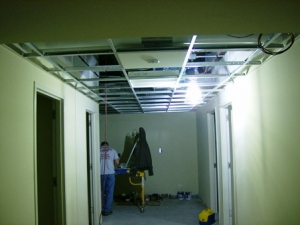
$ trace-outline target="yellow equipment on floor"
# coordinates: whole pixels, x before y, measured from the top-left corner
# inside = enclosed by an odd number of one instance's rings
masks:
[[[203,210],[202,211],[199,215],[199,224],[202,225],[210,225],[214,223],[215,223],[215,215],[212,209],[208,208],[207,208]]]
[[[144,170],[136,170],[131,168],[132,162],[132,156],[139,139],[139,135],[137,132],[133,132],[132,135],[127,134],[125,140],[124,152],[123,153],[120,159],[120,168],[115,168],[116,175],[120,175],[124,174],[129,175],[129,183],[134,186],[136,187],[140,186],[140,193],[138,197],[137,205],[140,209],[140,212],[144,213],[145,203],[145,174]],[[124,183],[119,185],[122,188],[127,185],[124,185]],[[116,182],[116,186],[117,186],[115,189],[119,189],[118,188],[118,182]],[[131,148],[131,151],[129,151],[129,148]]]

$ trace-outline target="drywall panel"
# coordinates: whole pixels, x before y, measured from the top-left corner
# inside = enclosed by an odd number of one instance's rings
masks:
[[[208,131],[207,114],[209,113],[213,113],[215,110],[215,106],[217,105],[216,100],[218,100],[219,99],[214,99],[214,100],[205,105],[205,107],[200,108],[197,112],[197,136],[198,158],[198,162],[199,184],[199,196],[202,198],[203,202],[209,205],[211,201],[211,192],[214,188],[210,186],[210,166],[209,153],[208,151],[209,147]]]
[[[33,111],[34,85],[32,79],[28,80],[25,74],[31,74],[33,69],[24,62],[2,47],[0,47],[0,75],[1,79],[0,86],[0,106],[1,110],[0,143],[0,175],[1,179],[0,192],[1,197],[0,206],[0,224],[35,224],[34,177],[34,159],[33,155],[34,151],[33,134],[34,133],[33,126],[34,122],[33,117]]]
[[[86,224],[88,211],[85,198],[87,196],[86,189],[86,171],[82,167],[86,161],[85,152],[85,129],[82,129],[82,125],[85,121],[85,110],[92,112],[97,123],[95,127],[94,149],[96,154],[99,146],[98,140],[99,128],[98,104],[78,93],[74,89],[57,79],[34,66],[15,54],[0,46],[0,75],[1,79],[0,86],[0,93],[1,123],[0,132],[1,136],[0,161],[0,175],[1,179],[0,192],[1,197],[0,206],[0,224],[26,224],[31,225],[36,223],[35,200],[35,174],[34,170],[35,166],[34,156],[35,152],[35,135],[34,116],[35,86],[45,90],[63,99],[64,107],[64,140],[65,162],[66,198],[66,214],[67,224]],[[97,198],[98,210],[96,213],[100,213],[99,204],[100,198]],[[99,178],[99,171],[97,175]]]
[[[298,40],[290,50],[281,55],[275,57],[247,76],[237,78],[229,89],[220,94],[214,106],[208,105],[197,112],[197,127],[207,123],[205,115],[208,111],[227,102],[232,102],[233,140],[233,164],[235,171],[234,183],[235,211],[235,222],[240,225],[263,224],[269,225],[286,223],[297,224],[299,220],[298,212],[300,208],[300,204],[297,197],[300,187],[300,183],[298,177],[300,152],[299,151],[300,145],[298,139],[300,131],[299,125],[300,103],[298,99],[299,93],[298,83],[300,82],[299,73],[300,67],[298,61],[300,54],[300,44]],[[206,186],[205,188],[199,187],[200,196],[208,194],[209,185],[201,181],[209,171],[204,168],[199,173],[199,182]],[[198,143],[198,150],[199,158],[207,156],[206,144]],[[209,199],[206,195],[205,202],[209,204]]]
[[[195,113],[170,113],[166,114],[155,114],[107,115],[107,128],[105,132],[105,116],[101,116],[101,140],[104,140],[105,136],[110,145],[116,149],[119,153],[123,152],[125,138],[127,133],[131,134],[134,130],[138,131],[139,127],[143,127],[146,132],[147,141],[151,150],[154,172],[154,176],[149,177],[147,173],[146,187],[145,193],[150,194],[156,193],[161,194],[169,194],[176,195],[178,191],[189,191],[193,194],[198,194],[198,175],[197,152],[196,127],[196,117]],[[162,153],[159,153],[159,148],[162,148]]]
[[[249,220],[255,223],[268,224],[278,224],[282,223],[297,224],[299,220],[298,212],[300,208],[300,204],[296,196],[299,196],[300,183],[298,177],[300,152],[299,151],[300,145],[298,140],[300,131],[299,125],[300,121],[299,82],[300,82],[299,73],[300,67],[298,61],[300,54],[300,44],[299,40],[289,51],[274,58],[252,74],[236,82],[236,88],[235,92],[238,93],[233,99],[234,106],[233,111],[235,123],[234,124],[234,144],[236,161],[237,203],[237,208],[238,224],[250,224]],[[250,215],[249,207],[253,208],[251,214],[258,215],[254,218]],[[284,211],[284,217],[277,216]],[[247,207],[244,205],[247,201]]]
[[[76,148],[76,162],[76,192],[78,204],[77,213],[78,219],[77,224],[86,224],[89,219],[88,216],[88,190],[87,181],[88,183],[87,174],[87,155],[86,128],[86,110],[94,114],[94,120],[93,126],[96,126],[99,130],[99,120],[95,118],[99,118],[98,109],[98,104],[91,100],[87,98],[80,93],[76,92],[76,108],[75,112],[76,130],[75,138]],[[99,156],[99,132],[91,134],[93,135],[92,139],[97,142],[96,147],[94,144],[93,153],[94,159],[99,164],[94,164],[94,171],[96,176],[95,183],[94,190],[98,192],[98,196],[94,194],[94,200],[97,205],[97,199],[99,200],[100,181]],[[95,207],[95,212],[97,219],[100,216],[101,208],[99,208]]]

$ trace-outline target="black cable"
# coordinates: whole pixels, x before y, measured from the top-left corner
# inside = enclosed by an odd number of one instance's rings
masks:
[[[273,55],[273,56],[281,54],[285,52],[289,49],[290,49],[293,44],[294,44],[295,38],[294,34],[292,33],[288,33],[286,34],[290,35],[291,41],[289,46],[284,49],[280,51],[276,52],[271,51],[263,47],[262,43],[261,42],[261,38],[263,35],[264,34],[260,34],[258,38],[258,48],[260,48],[262,52],[267,53],[265,54]]]
[[[227,35],[227,36],[237,38],[244,38],[254,35],[252,34],[251,34],[243,36],[236,36],[228,34]]]

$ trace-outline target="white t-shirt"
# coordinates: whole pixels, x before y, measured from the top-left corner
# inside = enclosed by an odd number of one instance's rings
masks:
[[[115,149],[111,148],[108,146],[101,146],[100,151],[101,156],[100,160],[101,164],[101,175],[106,174],[114,174],[115,172],[114,164],[114,160],[118,159],[119,157]]]

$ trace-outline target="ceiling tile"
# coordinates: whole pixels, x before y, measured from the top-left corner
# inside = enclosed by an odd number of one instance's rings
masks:
[[[130,69],[151,68],[162,68],[177,67],[181,67],[183,64],[184,59],[186,55],[186,51],[184,50],[180,50],[176,51],[150,51],[128,52],[124,52],[118,53],[120,59],[122,64],[125,69]],[[152,60],[157,60],[160,62],[158,63],[151,63]]]

